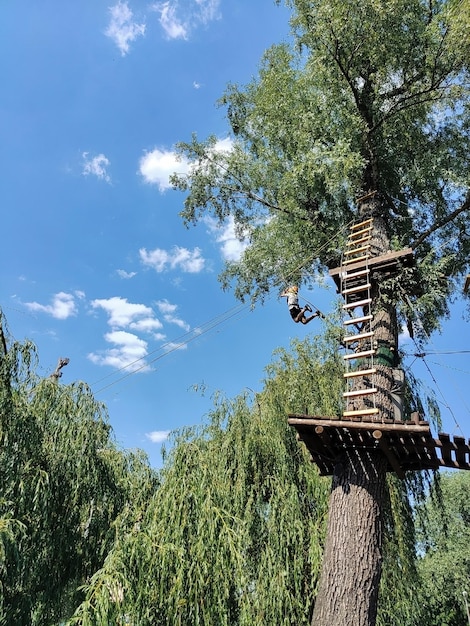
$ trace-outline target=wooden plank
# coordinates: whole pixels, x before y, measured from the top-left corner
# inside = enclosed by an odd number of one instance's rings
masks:
[[[370,233],[372,232],[373,228],[374,227],[370,225],[358,230],[356,230],[348,234],[348,239],[353,239],[359,236],[359,237],[366,233]],[[369,235],[370,238],[370,234]]]
[[[349,318],[343,321],[343,325],[347,326],[347,325],[360,323],[370,321],[373,319],[373,315],[365,315],[365,316]]]
[[[374,336],[374,332],[372,331],[366,331],[368,332],[359,333],[355,335],[351,335],[343,337],[343,342],[347,343],[357,341]]]
[[[344,289],[341,290],[342,295],[346,295],[356,293],[363,291],[365,291],[371,288],[371,284],[370,283],[366,283],[361,285],[356,285],[356,286]]]
[[[360,227],[368,225],[372,223],[373,222],[373,218],[369,218],[359,223],[357,223],[351,226],[350,229],[352,231],[359,229]]]
[[[399,478],[403,479],[405,476],[405,474],[400,465],[400,464],[395,455],[394,455],[384,439],[382,431],[378,430],[374,430],[372,434],[374,438],[378,443],[380,448],[385,455],[391,466]]]
[[[347,304],[346,304],[342,306],[343,310],[353,309],[355,308],[364,306],[371,303],[372,302],[372,298],[367,298],[365,299]]]
[[[361,429],[366,430],[377,429],[386,432],[391,432],[406,433],[408,432],[425,434],[430,432],[429,424],[425,425],[416,425],[411,422],[396,422],[389,424],[384,424],[376,422],[352,422],[348,420],[343,420],[339,418],[314,417],[291,414],[288,418],[288,424],[295,426],[305,426],[313,428],[317,425],[321,425],[325,427],[343,429]]]
[[[341,278],[345,281],[370,274],[370,270],[368,268],[356,272],[348,273],[347,271],[342,274]]]
[[[360,370],[356,370],[349,372],[344,373],[343,376],[345,378],[351,378],[361,376],[371,375],[377,373],[377,369],[375,368],[367,368],[369,369]]]
[[[363,234],[365,236],[361,236],[363,232],[365,233],[365,231],[359,231],[361,232],[355,233],[360,236],[349,236],[347,243],[348,246],[355,245],[369,241],[370,241],[371,238],[370,233],[370,230],[368,234]]]
[[[364,252],[370,249],[372,244],[368,244],[357,247],[350,243],[345,252],[345,256],[349,256]]]
[[[363,256],[355,258],[355,257],[348,259],[343,260],[343,265],[354,264],[359,264],[359,262],[361,262],[359,267],[363,267],[365,265],[362,262],[370,258],[369,255],[363,255]]]
[[[331,445],[331,437],[329,434],[322,425],[319,425],[315,427],[315,432],[327,445]]]
[[[385,267],[395,264],[399,260],[412,262],[414,260],[412,248],[406,248],[398,251],[389,252],[383,255],[371,257],[369,256],[365,256],[368,260],[368,267],[370,268],[381,269],[382,266]],[[337,277],[342,272],[344,272],[344,267],[341,266],[328,271],[331,277]],[[348,271],[352,269],[356,269],[358,270],[363,268],[365,265],[358,260],[357,265],[355,264],[348,268]]]
[[[373,415],[375,414],[375,415],[379,413],[379,409],[377,408],[372,408],[370,409],[364,409],[358,410],[344,411],[343,413],[343,417],[368,416]]]
[[[377,388],[371,387],[373,388],[366,388],[345,392],[343,393],[343,397],[358,397],[373,394],[377,392]]]
[[[436,440],[436,444],[441,450],[442,459],[445,465],[449,467],[453,466],[452,458],[452,454],[453,444],[450,440],[449,435],[444,433],[438,433],[438,440]]]
[[[465,437],[454,436],[454,443],[456,447],[455,454],[457,462],[460,467],[468,466],[467,455],[470,451],[470,450],[465,441]]]
[[[352,360],[374,355],[376,352],[375,348],[370,350],[367,350],[355,353],[343,355],[343,359],[346,360]]]

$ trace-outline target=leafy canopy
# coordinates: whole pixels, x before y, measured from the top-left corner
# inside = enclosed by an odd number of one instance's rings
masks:
[[[41,378],[36,374],[37,356],[33,343],[7,342],[3,319],[0,313],[0,465],[2,469],[0,488],[0,624],[16,624],[20,626],[49,626],[70,616],[81,597],[79,586],[101,566],[113,540],[115,522],[130,503],[136,509],[147,493],[155,488],[156,480],[143,455],[120,452],[114,443],[104,406],[96,401],[87,386],[80,382],[62,386],[55,377]]]
[[[236,297],[256,300],[289,281],[312,281],[323,267],[338,266],[348,224],[357,214],[356,197],[376,191],[381,200],[381,215],[386,221],[390,246],[396,249],[412,246],[418,265],[400,276],[400,287],[394,290],[404,316],[421,315],[424,330],[430,331],[448,311],[448,302],[468,267],[470,248],[469,219],[469,133],[470,123],[468,58],[458,41],[465,27],[460,15],[459,3],[437,0],[365,0],[359,3],[348,0],[290,0],[286,3],[292,10],[293,42],[274,45],[263,55],[258,77],[243,87],[229,85],[219,103],[226,108],[231,130],[229,147],[212,136],[201,142],[195,135],[190,142],[178,144],[179,156],[190,164],[189,174],[172,176],[175,188],[187,193],[182,218],[189,225],[211,214],[221,223],[232,218],[238,235],[249,244],[239,262],[229,262],[220,278],[225,288],[234,283]]]

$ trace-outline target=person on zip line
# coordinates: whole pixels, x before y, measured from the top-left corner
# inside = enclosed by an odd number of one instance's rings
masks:
[[[312,316],[308,317],[305,316],[305,312],[312,312],[312,309],[307,303],[302,309],[299,304],[298,293],[298,286],[295,285],[288,288],[280,294],[280,297],[286,297],[289,311],[292,318],[295,323],[299,323],[306,324],[315,318],[321,315],[320,311],[316,311]]]

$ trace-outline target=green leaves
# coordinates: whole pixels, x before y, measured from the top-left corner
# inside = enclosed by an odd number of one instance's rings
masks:
[[[0,497],[0,624],[48,625],[57,622],[71,614],[80,596],[76,589],[101,565],[113,538],[112,527],[126,503],[132,501],[135,509],[155,483],[147,463],[137,455],[127,455],[118,451],[110,435],[105,408],[94,399],[89,388],[80,382],[65,386],[52,379],[40,379],[35,372],[36,356],[34,347],[30,343],[6,345],[6,352],[0,356],[0,464],[2,468]]]
[[[224,152],[216,151],[216,138],[179,145],[180,155],[192,164],[187,177],[173,177],[174,186],[187,194],[182,215],[186,223],[193,223],[210,214],[222,222],[231,217],[247,246],[239,262],[229,262],[220,277],[224,288],[233,287],[238,299],[262,300],[269,291],[291,280],[314,282],[321,268],[339,265],[342,233],[356,213],[355,199],[372,190],[378,193],[381,215],[387,222],[387,237],[402,247],[414,246],[417,262],[416,283],[425,275],[432,298],[417,301],[412,290],[405,294],[419,308],[427,334],[437,327],[457,279],[467,272],[470,247],[466,226],[469,217],[468,188],[470,126],[468,56],[463,53],[467,40],[463,16],[468,12],[468,2],[405,0],[353,2],[349,0],[320,1],[290,0],[285,3],[292,8],[293,44],[273,45],[262,57],[258,77],[243,87],[229,85],[219,103],[225,107],[233,135],[232,147]],[[444,280],[427,271],[426,260],[432,249],[435,261],[444,269]]]
[[[447,473],[441,474],[440,481],[436,481],[425,503],[419,512],[418,523],[420,543],[419,569],[426,592],[423,603],[426,612],[425,617],[426,623],[432,626],[436,625],[457,626],[466,621],[465,593],[469,594],[470,558],[469,546],[470,534],[470,509],[468,495],[470,475],[466,472]]]

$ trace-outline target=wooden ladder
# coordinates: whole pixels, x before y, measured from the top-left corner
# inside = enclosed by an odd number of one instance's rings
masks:
[[[343,310],[350,315],[342,321],[347,330],[343,341],[348,351],[343,357],[348,367],[344,375],[347,385],[347,389],[343,394],[345,401],[345,408],[342,416],[347,419],[356,419],[367,418],[375,415],[379,412],[375,405],[374,396],[378,390],[373,383],[375,377],[374,356],[376,352],[372,327],[370,270],[368,263],[370,257],[371,239],[373,227],[373,218],[369,218],[351,226],[345,251],[342,258],[340,280],[341,293],[344,298]],[[359,410],[350,407],[355,398],[369,396],[368,407]],[[361,307],[361,314],[356,316],[354,311]]]

